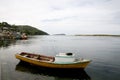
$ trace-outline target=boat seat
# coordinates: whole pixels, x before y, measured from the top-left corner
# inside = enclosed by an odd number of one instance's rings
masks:
[[[51,57],[44,57],[39,55],[37,58],[39,60],[47,61],[54,62],[55,60],[55,58],[53,57],[49,58]]]

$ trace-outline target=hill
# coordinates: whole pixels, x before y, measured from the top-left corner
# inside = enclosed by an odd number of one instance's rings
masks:
[[[6,22],[1,22],[0,25],[0,32],[4,31],[3,30],[15,32],[26,33],[28,35],[47,35],[49,34],[45,32],[34,27],[27,25],[11,25]]]

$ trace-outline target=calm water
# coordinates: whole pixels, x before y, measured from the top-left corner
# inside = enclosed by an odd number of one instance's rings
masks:
[[[0,78],[1,76],[0,80],[120,80],[120,37],[111,37],[99,36],[101,37],[95,36],[32,36],[30,39],[26,40],[9,41],[9,40],[4,41],[0,41]],[[14,54],[22,52],[22,51],[35,53],[39,53],[47,55],[54,56],[58,53],[61,52],[70,52],[75,53],[76,57],[80,57],[85,58],[93,60],[92,61],[86,68],[84,71],[79,71],[79,70],[72,72],[68,71],[63,73],[58,71],[49,71],[45,69],[37,69],[37,68],[26,64],[22,64],[15,58]]]

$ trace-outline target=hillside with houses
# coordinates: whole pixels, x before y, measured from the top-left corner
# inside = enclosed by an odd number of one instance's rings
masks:
[[[49,34],[43,31],[28,25],[13,25],[9,24],[6,22],[0,22],[0,39],[18,39],[23,38],[21,37],[27,38],[28,35],[47,35]]]

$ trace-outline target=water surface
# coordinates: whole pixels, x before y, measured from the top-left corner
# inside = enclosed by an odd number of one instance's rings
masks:
[[[116,37],[108,36],[110,37],[102,36],[58,36],[33,36],[27,40],[16,40],[18,41],[12,40],[8,40],[0,41],[0,74],[1,80],[45,80],[89,80],[120,80],[120,63],[119,65],[120,57],[120,37]],[[61,52],[70,52],[75,53],[75,57],[79,57],[84,58],[91,59],[92,61],[86,68],[84,71],[69,72],[65,74],[59,73],[61,74],[56,74],[59,72],[57,71],[56,71],[52,73],[50,71],[43,69],[38,69],[32,66],[25,65],[20,63],[20,61],[15,58],[15,53],[19,53],[24,51],[26,52],[39,53],[45,55],[55,56],[57,54]]]

